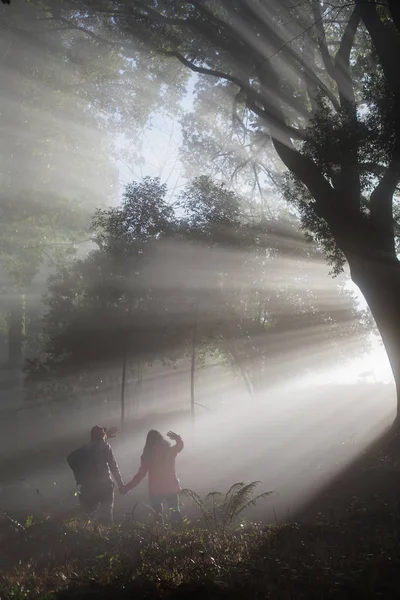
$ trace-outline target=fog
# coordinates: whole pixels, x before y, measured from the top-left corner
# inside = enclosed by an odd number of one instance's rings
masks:
[[[65,460],[68,453],[87,441],[92,425],[120,425],[121,363],[119,355],[108,364],[90,365],[97,385],[83,387],[78,397],[62,393],[29,398],[23,367],[26,358],[35,359],[43,353],[42,317],[48,309],[42,300],[48,291],[48,277],[75,257],[85,258],[94,247],[89,223],[95,209],[119,205],[124,184],[150,174],[160,176],[168,185],[168,200],[172,207],[182,186],[193,176],[203,175],[203,166],[194,155],[181,159],[182,111],[191,111],[193,80],[173,63],[152,66],[132,50],[110,48],[65,21],[60,27],[40,6],[15,0],[12,11],[0,6],[0,121],[1,303],[0,508],[20,515],[45,512],[67,515],[76,502],[73,476]],[[195,419],[190,416],[190,353],[186,346],[176,361],[141,357],[144,371],[139,386],[133,368],[129,371],[125,396],[126,416],[123,429],[112,443],[125,480],[136,472],[147,432],[152,427],[165,433],[170,429],[181,434],[186,447],[178,459],[178,475],[182,486],[204,494],[214,490],[225,491],[235,482],[260,481],[259,491],[276,491],[250,512],[251,518],[282,522],[319,494],[320,490],[369,446],[390,424],[395,412],[395,391],[386,356],[373,329],[360,333],[356,327],[362,311],[351,311],[342,293],[349,276],[333,282],[322,253],[309,256],[309,245],[297,226],[295,235],[284,227],[267,238],[275,253],[256,265],[250,283],[248,267],[254,257],[254,252],[172,240],[158,242],[151,264],[142,271],[140,285],[162,298],[179,289],[202,297],[214,290],[213,269],[220,263],[224,294],[242,295],[231,322],[248,315],[258,295],[280,294],[266,311],[269,319],[281,318],[285,324],[267,336],[257,331],[246,339],[246,373],[252,372],[252,394],[240,371],[218,352],[205,351],[195,368]],[[25,303],[21,357],[11,360],[10,342],[16,307],[22,296]],[[139,501],[138,514],[144,514],[147,495],[145,482],[127,497],[116,497],[116,514],[119,519]],[[267,190],[269,212],[278,222],[282,203],[265,172],[260,180]],[[211,300],[200,323],[214,326],[220,320]],[[300,312],[308,297],[312,310],[303,310],[308,322],[300,326],[290,298],[295,298]],[[229,182],[247,204],[249,182]],[[179,304],[169,314],[181,318],[186,309]],[[293,211],[284,216],[292,224],[298,215]],[[157,316],[154,308],[147,314],[148,324]],[[309,317],[330,312],[327,320]],[[216,149],[225,143],[222,135],[216,141]],[[80,369],[68,379],[79,381]],[[258,198],[254,212],[264,206]],[[98,22],[98,34],[105,33]],[[259,50],[270,54],[268,46]]]
[[[128,395],[127,418],[124,431],[111,443],[126,481],[136,472],[147,432],[150,428],[157,428],[166,433],[170,428],[183,436],[185,448],[178,460],[178,476],[183,486],[204,494],[214,490],[225,491],[235,482],[261,480],[260,491],[273,490],[277,493],[262,502],[247,515],[270,522],[283,521],[316,497],[319,491],[356,458],[390,425],[394,410],[394,386],[382,383],[340,383],[329,368],[325,376],[329,382],[325,385],[288,377],[286,381],[250,399],[243,383],[221,367],[207,364],[196,376],[196,404],[194,430],[189,414],[189,367],[184,364],[178,369],[159,368],[145,376],[141,393],[135,398]],[[118,403],[95,403],[83,398],[81,407],[25,407],[17,413],[3,409],[1,417],[2,459],[1,507],[17,514],[40,514],[67,515],[76,503],[73,476],[65,460],[70,451],[88,439],[88,433],[94,422],[110,426],[119,423]],[[116,516],[121,519],[137,502],[136,515],[146,515],[147,491],[144,483],[127,497],[116,497]],[[183,510],[194,515],[188,503]]]

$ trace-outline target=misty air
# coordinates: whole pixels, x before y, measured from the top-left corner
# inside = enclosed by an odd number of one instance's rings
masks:
[[[400,263],[400,3],[396,0],[183,0],[0,0],[0,600],[208,599],[212,600],[398,598],[400,582]]]

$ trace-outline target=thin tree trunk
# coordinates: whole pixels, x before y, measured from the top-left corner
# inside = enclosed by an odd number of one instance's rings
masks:
[[[122,364],[121,385],[121,396],[120,409],[121,431],[125,430],[124,429],[125,421],[125,397],[126,381],[127,359],[127,341],[125,341],[124,348],[123,360]]]
[[[137,367],[136,382],[135,387],[133,393],[133,402],[134,416],[136,419],[139,415],[139,402],[140,394],[142,389],[143,369],[143,364],[140,358]]]
[[[22,361],[22,348],[25,324],[25,308],[24,295],[19,294],[14,297],[13,305],[10,307],[8,321],[8,365],[13,368],[20,366]]]
[[[198,324],[197,311],[196,307],[196,312],[195,321],[193,327],[192,345],[191,366],[191,397],[190,401],[191,411],[191,418],[193,430],[194,432],[195,420],[195,376],[196,354],[197,330]]]
[[[250,398],[252,398],[254,394],[254,390],[252,382],[250,377],[246,369],[243,365],[238,356],[234,348],[231,345],[228,350],[230,353],[236,366],[237,366],[239,370],[246,388],[248,392]]]
[[[121,401],[120,405],[121,409],[121,431],[125,430],[124,429],[125,421],[125,400],[126,380],[126,376],[128,356],[128,350],[130,338],[129,339],[130,331],[130,319],[132,310],[132,306],[131,302],[128,306],[127,317],[126,330],[123,343],[124,344],[123,353],[122,371],[121,378]]]

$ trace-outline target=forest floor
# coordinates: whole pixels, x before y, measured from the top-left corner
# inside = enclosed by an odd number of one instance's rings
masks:
[[[142,598],[151,600],[160,598],[257,599],[285,599],[398,598],[400,586],[400,517],[399,498],[400,438],[387,433],[323,491],[294,522],[281,525],[250,523],[223,526],[221,520],[213,521],[207,529],[202,522],[186,522],[180,531],[132,521],[110,528],[100,527],[71,518],[62,522],[51,518],[37,521],[28,517],[24,523],[17,524],[4,515],[0,527],[0,599],[54,600],[71,599]]]

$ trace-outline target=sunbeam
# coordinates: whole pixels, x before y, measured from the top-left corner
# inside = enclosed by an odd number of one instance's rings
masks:
[[[0,598],[39,598],[98,597],[141,597],[302,598],[393,597],[397,551],[398,491],[397,485],[400,390],[399,247],[400,205],[400,85],[393,59],[400,52],[400,16],[396,3],[271,0],[216,1],[124,0],[2,0],[0,7],[0,431],[0,545]]]

